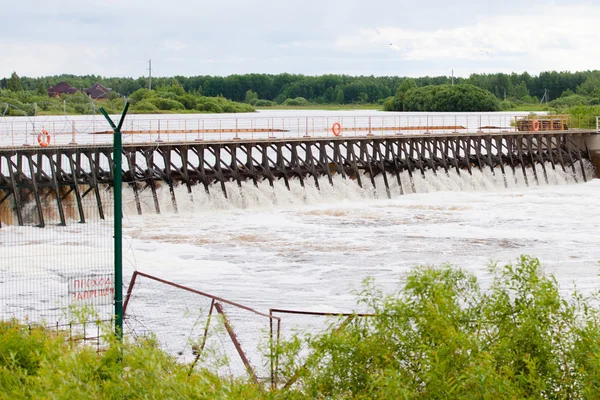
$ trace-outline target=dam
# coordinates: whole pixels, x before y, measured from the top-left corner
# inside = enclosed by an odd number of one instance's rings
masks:
[[[547,168],[576,172],[581,170],[583,182],[595,178],[583,167],[586,160],[592,162],[598,172],[597,158],[600,136],[595,130],[571,129],[526,131],[499,129],[469,131],[463,126],[451,122],[402,124],[394,121],[375,126],[370,118],[361,126],[324,120],[325,133],[330,125],[334,135],[316,135],[313,120],[311,133],[308,117],[301,127],[298,121],[298,135],[275,135],[290,130],[290,123],[282,122],[280,127],[268,122],[266,127],[254,122],[248,127],[233,126],[213,128],[203,125],[169,128],[132,126],[129,135],[159,133],[156,140],[133,140],[124,144],[121,169],[124,185],[133,193],[138,214],[142,214],[141,193],[151,193],[154,213],[162,213],[157,190],[166,186],[169,190],[173,209],[177,211],[176,186],[183,186],[192,194],[192,187],[199,185],[207,192],[218,190],[228,198],[227,182],[235,182],[239,187],[245,180],[257,185],[271,185],[280,180],[289,190],[291,181],[297,181],[302,187],[310,179],[318,189],[323,176],[333,185],[335,175],[351,180],[361,187],[366,184],[373,188],[381,185],[389,198],[391,184],[399,185],[400,193],[411,192],[400,179],[400,173],[408,174],[412,183],[413,174],[446,174],[450,171],[459,175],[489,169],[493,174],[522,171],[527,186],[548,182]],[[115,170],[112,143],[66,143],[48,138],[49,143],[42,145],[0,147],[0,204],[1,224],[45,226],[45,213],[50,212],[58,216],[59,224],[66,225],[68,220],[87,221],[82,201],[92,198],[100,218],[104,220],[105,206],[102,195],[113,183]],[[64,213],[67,202],[76,208],[75,216]],[[219,133],[218,137],[207,141],[204,132]],[[100,136],[108,131],[99,126],[93,134]],[[165,136],[174,135],[175,140],[164,141]]]

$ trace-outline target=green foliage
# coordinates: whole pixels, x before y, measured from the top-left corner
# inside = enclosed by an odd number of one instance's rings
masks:
[[[411,88],[432,85],[451,84],[451,78],[447,76],[408,78],[396,76],[385,76],[381,77],[367,76],[331,75],[314,76],[294,75],[285,73],[280,75],[260,74],[232,75],[225,77],[218,76],[164,77],[153,78],[153,82],[158,92],[168,91],[178,96],[188,93],[198,96],[203,95],[211,97],[223,96],[233,101],[249,103],[255,93],[258,98],[273,101],[280,104],[289,98],[303,97],[313,104],[356,104],[361,102],[376,103],[397,93],[399,89],[404,92]],[[471,84],[490,92],[500,99],[508,99],[517,103],[521,101],[532,104],[546,93],[551,100],[561,97],[563,93],[570,91],[591,98],[600,98],[600,71],[565,72],[545,71],[534,77],[527,72],[519,73],[472,74],[467,78],[454,77],[454,83],[459,84]],[[140,89],[147,87],[147,80],[143,78],[110,78],[93,75],[79,76],[65,74],[38,78],[20,77],[23,90],[36,90],[41,82],[46,88],[62,81],[79,88],[88,87],[97,82],[113,89],[114,92],[123,96],[128,96]],[[2,85],[7,86],[9,79],[3,78]]]
[[[444,85],[407,88],[400,87],[395,97],[393,102],[388,103],[388,108],[392,108],[395,111],[426,111],[447,112],[490,111],[496,111],[500,109],[499,101],[489,92],[474,86],[466,84],[449,85]]]
[[[45,88],[42,95],[38,89],[15,92],[7,90],[0,90],[0,103],[3,114],[8,104],[6,115],[13,116],[33,115],[35,110],[34,103],[37,104],[38,113],[47,114],[96,114],[101,105],[110,113],[120,113],[124,105],[124,99],[116,93],[112,92],[106,100],[91,100],[84,92],[78,92],[72,95],[66,94],[57,99],[48,97]],[[143,88],[132,93],[129,99],[132,105],[131,113],[172,112],[212,112],[216,113],[227,112],[251,112],[255,111],[253,107],[247,104],[235,103],[223,98],[214,98],[204,97],[197,94],[187,93],[180,94],[182,89],[181,85],[173,84],[156,91]]]
[[[249,89],[246,93],[244,101],[246,103],[250,103],[254,100],[257,100],[258,98],[258,94],[250,89]]]
[[[241,380],[224,380],[205,370],[197,369],[191,371],[188,365],[177,363],[175,359],[157,348],[156,341],[148,339],[133,343],[127,343],[121,347],[112,336],[105,336],[111,345],[106,351],[96,355],[94,347],[71,345],[63,335],[56,335],[42,329],[30,330],[11,322],[0,324],[0,399],[10,399],[52,398],[57,399],[126,399],[149,398],[155,399],[264,398],[257,386]]]
[[[305,98],[301,97],[297,97],[292,99],[290,98],[286,99],[282,104],[282,105],[287,106],[305,106],[309,104],[309,103]]]
[[[185,106],[181,103],[175,100],[167,98],[155,97],[147,100],[156,106],[160,110],[166,110],[170,111],[185,110]]]
[[[559,113],[568,113],[570,116],[571,125],[582,129],[586,128],[590,128],[595,129],[596,125],[596,116],[600,116],[600,106],[596,105],[585,106],[581,105],[568,108],[560,108],[556,110]]]
[[[0,322],[0,398],[15,399],[46,398],[101,399],[207,399],[211,398],[234,399],[400,399],[596,399],[600,390],[600,317],[597,293],[587,298],[576,292],[568,296],[562,295],[555,279],[543,273],[539,260],[522,255],[515,264],[489,267],[492,278],[483,284],[472,274],[451,266],[414,268],[406,276],[398,293],[385,295],[372,281],[367,281],[360,295],[361,303],[373,311],[374,316],[341,319],[323,334],[284,341],[278,348],[278,376],[282,383],[297,375],[297,383],[290,388],[266,392],[247,380],[218,378],[213,372],[197,366],[193,369],[159,349],[152,337],[119,344],[111,333],[105,336],[106,350],[97,355],[95,348],[74,344],[62,335],[39,328],[26,328],[14,322]],[[309,352],[307,361],[302,355],[307,348]]]
[[[47,95],[47,90],[43,82],[40,81],[37,86],[37,94],[41,96]]]
[[[556,108],[571,107],[581,105],[585,105],[589,104],[589,100],[585,97],[580,95],[572,94],[573,95],[564,96],[554,100],[550,102],[550,106]]]
[[[505,100],[500,103],[500,109],[505,111],[508,110],[515,109],[517,106],[518,105],[514,102],[510,100]]]
[[[151,102],[147,100],[143,100],[134,105],[132,109],[138,112],[155,112],[159,110],[157,106]]]
[[[395,104],[395,96],[391,96],[387,98],[386,98],[384,102],[383,103],[383,110],[386,111],[394,111],[396,107]]]
[[[16,92],[21,91],[24,89],[23,88],[20,77],[14,72],[11,75],[10,79],[7,81],[6,88],[11,91]]]
[[[371,76],[328,75],[316,76],[294,75],[285,73],[276,75],[262,74],[231,75],[226,77],[216,76],[203,76],[154,78],[153,82],[157,90],[147,91],[147,80],[143,78],[110,78],[92,75],[78,76],[67,74],[36,78],[14,76],[0,80],[0,86],[13,88],[8,93],[29,93],[42,97],[44,89],[63,81],[80,88],[88,87],[97,82],[112,89],[109,100],[128,95],[132,102],[132,112],[136,112],[136,103],[151,97],[157,97],[176,101],[182,104],[187,112],[217,110],[247,110],[238,105],[212,104],[206,105],[198,100],[203,95],[209,97],[223,97],[232,101],[255,105],[257,101],[271,101],[277,104],[293,104],[298,107],[297,98],[304,98],[307,102],[302,106],[334,104],[344,105],[367,104],[380,104],[387,110],[408,110],[414,106],[421,110],[438,110],[440,104],[425,104],[418,99],[414,105],[413,97],[404,99],[408,92],[428,86],[442,87],[437,91],[445,91],[444,86],[452,82],[448,76],[409,78],[394,76],[375,77]],[[455,86],[468,83],[491,93],[497,98],[512,102],[518,107],[525,105],[536,105],[545,93],[549,101],[575,94],[585,97],[587,105],[600,104],[600,71],[566,72],[547,71],[535,76],[526,73],[473,74],[467,78],[454,77]],[[54,99],[36,99],[44,113],[59,113],[62,108]],[[85,112],[85,107],[67,107],[70,113]],[[490,109],[513,109],[510,102]],[[573,104],[557,103],[555,107],[565,107]],[[185,111],[177,107],[166,112]],[[16,97],[22,105],[30,102]],[[24,115],[14,109],[10,112],[15,115]],[[385,101],[394,94],[394,102]],[[449,111],[456,110],[442,105]],[[41,105],[41,101],[52,104]],[[269,102],[260,107],[270,106]]]
[[[151,98],[156,96],[156,94],[154,91],[144,88],[142,88],[137,90],[129,96],[130,101],[131,99],[132,105],[134,105],[140,101]]]
[[[576,293],[570,298],[562,297],[555,278],[543,275],[539,260],[522,256],[515,265],[492,267],[493,281],[488,290],[483,290],[477,279],[464,271],[447,266],[441,268],[421,267],[409,272],[400,293],[386,297],[369,282],[362,294],[362,301],[376,312],[374,317],[356,317],[345,327],[306,340],[312,352],[304,369],[298,369],[298,362],[294,361],[299,347],[298,338],[282,347],[282,375],[288,377],[298,372],[300,377],[296,389],[288,394],[303,398],[381,398],[439,399],[446,398],[526,399],[597,398],[600,388],[600,314],[589,305],[591,300]]]

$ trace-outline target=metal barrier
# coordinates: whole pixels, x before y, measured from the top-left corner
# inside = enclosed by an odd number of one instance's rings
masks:
[[[246,372],[255,383],[287,388],[295,384],[301,376],[310,358],[307,348],[300,352],[301,359],[297,367],[289,376],[280,372],[280,340],[291,340],[294,334],[302,336],[307,333],[316,336],[330,330],[339,331],[356,318],[369,317],[374,314],[360,314],[302,311],[271,308],[267,315],[244,305],[147,274],[135,271],[131,279],[124,306],[126,334],[136,336],[154,335],[163,349],[190,362],[190,371],[202,362],[203,367],[214,366],[218,374],[240,375]],[[224,351],[213,353],[207,349],[215,345]],[[222,357],[222,361],[210,359],[215,356]]]
[[[440,133],[483,133],[514,132],[516,128],[516,119],[523,117],[516,114],[498,113],[477,114],[473,113],[447,114],[409,113],[401,115],[361,116],[316,116],[290,117],[230,116],[224,117],[191,115],[186,118],[178,115],[173,118],[163,115],[152,118],[140,118],[135,115],[127,117],[123,127],[124,143],[220,141],[242,139],[283,139],[344,136],[349,137],[376,136]],[[74,118],[56,120],[48,119],[0,120],[0,147],[38,146],[38,137],[42,130],[47,131],[50,137],[48,146],[80,145],[110,143],[112,131],[107,122],[93,115],[92,119]]]
[[[214,346],[222,349],[222,353],[217,353],[217,358],[222,357],[230,362],[223,367],[218,359],[214,360],[216,370],[223,374],[240,374],[246,372],[255,383],[269,381],[269,372],[263,367],[267,364],[257,350],[268,327],[281,321],[278,317],[259,312],[249,307],[228,300],[150,275],[135,271],[131,279],[123,309],[125,320],[125,333],[129,335],[140,336],[150,333],[156,336],[166,350],[189,360],[193,369],[202,357],[209,357],[207,347]],[[231,355],[237,354],[241,363],[236,365]],[[271,334],[269,347],[273,349],[275,345]],[[221,319],[215,322],[215,314]]]

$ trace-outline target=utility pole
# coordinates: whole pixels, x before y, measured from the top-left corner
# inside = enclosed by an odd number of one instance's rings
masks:
[[[454,84],[454,71],[452,68],[452,87]]]
[[[151,90],[151,82],[152,76],[151,74],[152,70],[151,63],[151,59],[149,59],[149,69],[148,85],[148,89]]]
[[[540,102],[540,104],[543,104],[544,102],[545,99],[546,103],[548,103],[548,96],[549,98],[547,89],[544,89],[544,94]]]

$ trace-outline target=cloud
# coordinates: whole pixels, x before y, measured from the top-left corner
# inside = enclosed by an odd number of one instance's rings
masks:
[[[93,74],[98,73],[98,60],[104,60],[115,56],[115,51],[108,47],[75,42],[65,43],[42,44],[30,43],[23,44],[18,42],[0,40],[0,56],[2,60],[0,66],[0,76],[9,76],[14,71],[23,76],[34,76],[59,74],[63,73],[84,74]]]
[[[354,54],[365,54],[380,53],[384,47],[396,52],[403,61],[424,62],[455,62],[460,63],[466,61],[514,65],[514,69],[536,71],[555,69],[579,70],[596,68],[600,60],[600,53],[594,50],[597,37],[597,17],[600,13],[600,6],[548,6],[526,14],[485,16],[469,24],[459,27],[430,30],[407,29],[394,26],[361,29],[349,36],[338,38],[335,42],[335,48],[340,52]]]
[[[502,2],[482,2],[478,0],[457,0],[451,4],[441,0],[372,0],[367,4],[362,0],[306,0],[302,4],[278,0],[227,0],[223,2],[201,2],[189,0],[107,0],[100,3],[87,0],[32,0],[11,5],[10,17],[0,23],[0,77],[8,77],[12,71],[29,76],[69,73],[111,76],[143,76],[147,74],[148,59],[152,59],[153,75],[162,76],[185,75],[222,75],[251,72],[320,74],[329,73],[416,76],[427,74],[448,75],[453,67],[458,75],[484,71],[529,71],[533,73],[553,69],[579,70],[597,67],[600,55],[594,48],[597,34],[595,16],[600,14],[600,7],[587,0],[568,1],[569,6],[548,5],[546,0],[506,0]],[[562,0],[555,0],[553,4],[568,4]]]
[[[183,50],[187,48],[187,44],[182,41],[178,40],[164,40],[160,43],[160,47],[165,50],[178,52]]]

